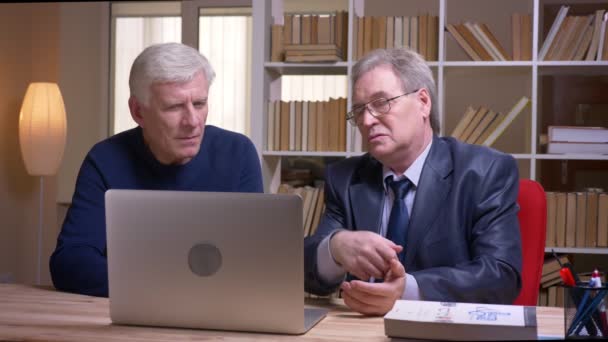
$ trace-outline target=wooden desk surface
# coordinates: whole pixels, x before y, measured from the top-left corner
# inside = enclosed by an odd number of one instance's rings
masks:
[[[299,336],[262,334],[186,329],[177,329],[112,325],[109,316],[108,299],[59,292],[54,290],[14,284],[0,284],[0,340],[19,341],[174,341],[213,340],[236,341],[253,340],[276,341],[290,340],[297,338],[304,340],[329,341],[391,341],[384,334],[382,317],[365,317],[352,312],[339,301],[315,301],[310,304],[331,308],[329,315],[307,333]],[[539,335],[563,336],[563,309],[539,307],[538,313]]]

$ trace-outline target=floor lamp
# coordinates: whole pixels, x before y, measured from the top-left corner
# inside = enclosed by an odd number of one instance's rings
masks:
[[[28,174],[40,177],[39,225],[38,230],[38,255],[36,283],[41,285],[43,205],[43,177],[56,174],[62,159],[66,141],[67,123],[64,103],[58,85],[54,83],[36,82],[28,85],[21,109],[19,119],[19,138],[22,155]]]

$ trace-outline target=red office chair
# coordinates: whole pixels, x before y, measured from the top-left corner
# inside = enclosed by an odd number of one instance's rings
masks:
[[[519,185],[519,189],[518,202],[520,209],[518,216],[522,243],[522,286],[520,294],[516,299],[513,304],[518,305],[537,306],[538,294],[544,258],[546,227],[546,196],[544,190],[540,184],[534,181],[526,179],[521,179]]]

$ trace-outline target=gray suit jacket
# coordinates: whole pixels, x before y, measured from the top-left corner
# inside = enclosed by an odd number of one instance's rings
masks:
[[[521,287],[521,242],[517,215],[518,173],[516,162],[511,156],[491,149],[462,143],[452,138],[435,138],[423,168],[410,218],[404,267],[407,272],[415,277],[424,300],[511,304],[518,294]],[[326,208],[317,230],[313,236],[305,239],[305,287],[308,292],[321,295],[329,294],[337,289],[340,284],[327,284],[320,279],[317,269],[317,247],[323,239],[337,229],[364,230],[379,232],[384,196],[381,164],[369,154],[333,163],[326,168],[325,191]]]

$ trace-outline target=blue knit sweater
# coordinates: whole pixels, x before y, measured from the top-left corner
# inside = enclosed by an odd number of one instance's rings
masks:
[[[59,235],[56,248],[50,259],[50,269],[54,286],[59,290],[97,296],[108,296],[108,285],[104,195],[107,189],[185,190],[192,191],[245,192],[263,192],[263,186],[260,165],[256,150],[251,141],[243,135],[207,125],[199,153],[190,161],[183,165],[165,165],[158,162],[144,143],[141,129],[138,127],[111,137],[95,145],[87,155],[81,167],[77,180],[72,202]]]

